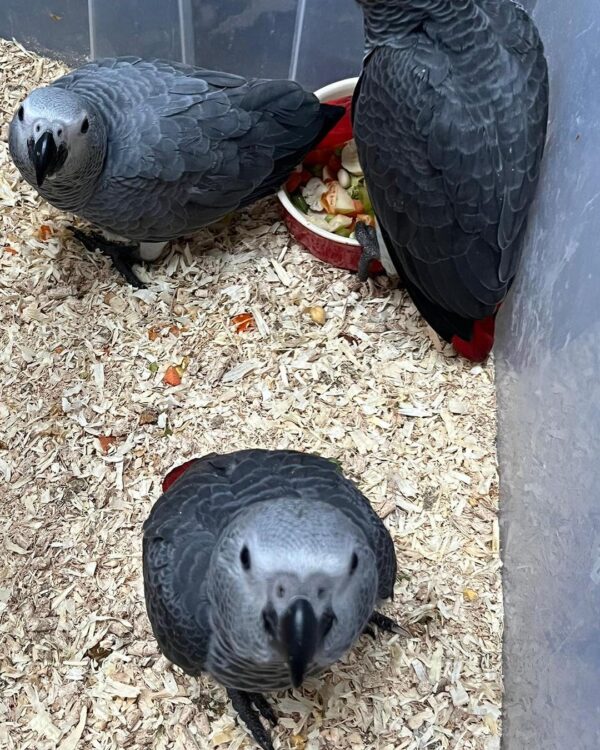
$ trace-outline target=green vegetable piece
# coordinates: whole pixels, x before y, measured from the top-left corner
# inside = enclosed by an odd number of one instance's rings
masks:
[[[309,207],[307,201],[303,197],[301,193],[296,193],[291,197],[291,201],[294,206],[303,213],[308,213]]]

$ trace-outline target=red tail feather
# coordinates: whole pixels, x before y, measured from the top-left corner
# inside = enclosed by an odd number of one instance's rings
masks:
[[[196,459],[192,459],[170,470],[165,477],[162,484],[162,489],[165,493],[170,487],[179,477],[183,475],[188,468],[196,461]]]
[[[333,105],[342,106],[346,107],[346,113],[330,131],[324,139],[318,144],[317,149],[322,150],[328,149],[332,150],[337,147],[344,144],[352,138],[352,126],[350,116],[352,97],[349,96],[326,103]]]
[[[470,341],[466,341],[456,336],[453,337],[451,342],[455,350],[462,356],[474,362],[481,362],[488,356],[493,346],[494,341],[495,323],[495,315],[474,322],[473,328],[473,334]]]

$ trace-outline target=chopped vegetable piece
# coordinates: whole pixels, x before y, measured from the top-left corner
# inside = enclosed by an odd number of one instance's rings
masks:
[[[117,437],[113,436],[97,436],[103,453],[107,453],[109,450],[111,445],[115,444],[117,441]]]
[[[321,204],[328,214],[334,214],[339,213],[344,214],[352,214],[357,212],[357,208],[353,200],[345,189],[340,186],[338,182],[331,182],[327,191],[321,198]]]
[[[320,306],[314,306],[306,308],[305,312],[307,312],[311,318],[316,324],[321,326],[325,324],[326,317],[324,308]]]
[[[342,166],[349,172],[355,175],[364,175],[358,158],[357,147],[354,139],[346,143],[346,144],[342,150],[341,159]]]
[[[291,197],[291,201],[293,205],[303,213],[308,213],[309,207],[307,203],[303,197],[300,193],[297,193]]]
[[[352,231],[351,227],[338,227],[340,228],[336,229],[334,233],[341,236],[349,238],[353,235],[353,231]]]
[[[177,367],[173,366],[169,366],[167,369],[163,378],[163,382],[169,385],[173,386],[177,386],[181,384],[181,376],[179,372]]]
[[[348,189],[351,185],[351,179],[349,173],[344,169],[342,168],[337,171],[337,180],[343,188]],[[355,196],[351,196],[354,198]]]
[[[323,169],[322,175],[322,179],[326,184],[331,182],[335,180],[336,178],[336,173],[331,170],[327,165]]]
[[[314,210],[319,210],[322,208],[321,201],[321,196],[327,192],[327,187],[322,180],[321,180],[313,176],[302,190],[302,195],[310,208]]]
[[[18,251],[12,247],[11,246],[5,245],[3,249],[5,250],[3,251],[11,255],[17,255],[18,253]]]
[[[301,185],[305,185],[311,178],[311,173],[307,170],[300,167],[299,171],[294,171],[285,184],[285,188],[288,193],[294,193]]]
[[[235,327],[237,334],[246,332],[255,328],[255,321],[253,315],[250,313],[242,313],[232,317],[231,321]]]
[[[368,226],[375,226],[375,221],[374,217],[370,214],[361,213],[356,216],[356,221],[365,223]]]
[[[153,327],[148,330],[148,337],[150,341],[155,341],[159,336],[160,335],[159,328],[155,327]]]
[[[44,242],[48,240],[52,236],[53,232],[52,228],[46,224],[42,224],[37,232],[37,236],[38,240]]]
[[[341,228],[347,228],[351,227],[353,223],[353,219],[349,216],[342,214],[336,214],[334,215],[328,215],[325,220],[327,223],[329,231],[335,232]]]

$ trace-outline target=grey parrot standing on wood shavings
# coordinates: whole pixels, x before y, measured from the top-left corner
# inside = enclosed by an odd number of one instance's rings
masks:
[[[226,455],[213,454],[186,463],[171,472],[163,482],[163,493],[144,525],[143,560],[146,605],[153,632],[164,655],[190,675],[210,674],[225,687],[233,705],[263,750],[272,750],[271,738],[260,717],[274,724],[277,718],[262,693],[300,686],[306,676],[315,675],[339,659],[371,624],[392,632],[403,633],[403,629],[374,610],[377,603],[392,596],[396,571],[396,558],[391,536],[364,496],[329,459],[293,451],[242,450]]]
[[[357,0],[363,9],[367,52],[353,102],[353,131],[370,198],[376,213],[378,235],[364,225],[357,226],[356,235],[364,250],[360,271],[365,279],[371,259],[380,258],[389,273],[400,277],[417,308],[433,329],[462,355],[472,360],[483,360],[493,347],[495,315],[514,279],[520,261],[528,213],[536,191],[545,141],[548,115],[548,73],[542,42],[532,19],[513,0]]]
[[[15,112],[9,131],[9,153],[24,178],[51,204],[85,219],[102,229],[109,239],[75,230],[75,236],[90,250],[98,249],[110,257],[121,274],[134,286],[144,287],[132,269],[133,262],[158,258],[166,242],[192,232],[276,191],[295,167],[341,118],[345,109],[322,104],[294,81],[249,79],[174,63],[119,57],[89,63],[45,87],[32,91]]]

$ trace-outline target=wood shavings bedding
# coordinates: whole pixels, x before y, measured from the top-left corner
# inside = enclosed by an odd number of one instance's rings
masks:
[[[0,145],[0,475],[3,489],[0,498],[0,746],[13,750],[133,749],[180,750],[253,746],[235,722],[222,690],[209,679],[194,680],[172,667],[158,654],[144,610],[141,576],[141,525],[160,492],[160,480],[172,465],[194,455],[254,446],[311,450],[339,460],[385,519],[395,540],[400,570],[395,601],[384,610],[412,627],[415,638],[363,638],[358,647],[320,681],[273,699],[281,718],[274,745],[296,749],[499,750],[502,613],[498,548],[493,367],[473,366],[454,357],[428,331],[405,295],[382,279],[363,286],[352,275],[317,262],[288,237],[273,199],[171,248],[170,255],[145,273],[150,289],[135,292],[123,284],[103,257],[85,254],[65,231],[70,219],[41,201],[19,178],[8,157],[6,125],[24,92],[59,75],[61,65],[33,55],[14,43],[0,42],[0,120],[4,123]],[[179,385],[163,382],[169,366],[179,372]],[[250,313],[241,332],[232,317]]]

